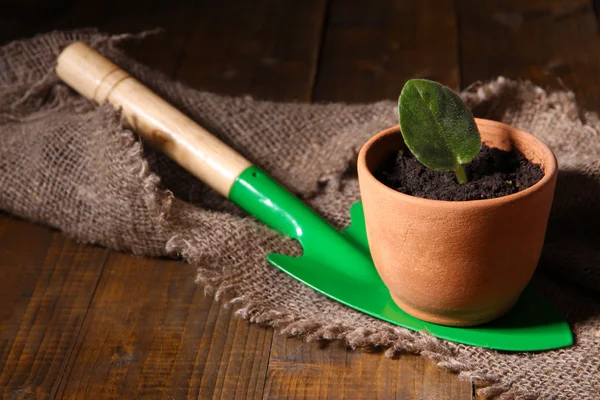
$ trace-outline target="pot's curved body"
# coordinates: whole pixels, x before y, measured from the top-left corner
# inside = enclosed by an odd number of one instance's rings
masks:
[[[514,146],[530,161],[540,164],[544,170],[544,177],[532,187],[512,195],[494,199],[456,202],[422,199],[397,192],[377,180],[372,174],[389,154],[405,145],[398,127],[388,129],[377,134],[364,145],[359,154],[358,169],[361,197],[363,201],[368,239],[374,262],[381,277],[387,286],[395,302],[408,313],[420,319],[438,324],[464,326],[485,323],[506,313],[515,303],[532,276],[540,257],[555,187],[558,168],[555,156],[549,148],[534,136],[502,123],[476,119],[483,142],[489,146],[507,150]]]

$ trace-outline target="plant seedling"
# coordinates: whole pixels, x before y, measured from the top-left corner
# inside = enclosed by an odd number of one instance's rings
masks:
[[[406,82],[399,98],[399,120],[402,134],[407,147],[422,164],[429,168],[440,171],[455,171],[458,183],[462,184],[468,181],[463,165],[473,160],[481,150],[481,141],[480,134],[471,112],[458,95],[449,88],[433,81],[420,79],[413,79]]]

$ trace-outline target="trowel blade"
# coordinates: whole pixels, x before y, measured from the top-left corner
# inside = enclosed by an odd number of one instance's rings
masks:
[[[515,307],[507,314],[499,319],[483,325],[472,327],[454,327],[438,325],[422,321],[409,315],[398,307],[391,298],[389,292],[377,273],[370,257],[365,227],[362,205],[359,201],[351,207],[352,224],[342,233],[352,246],[364,254],[364,260],[349,261],[348,254],[339,249],[325,257],[314,252],[309,243],[302,242],[305,253],[299,257],[292,257],[274,253],[268,256],[269,262],[319,292],[344,304],[372,316],[415,331],[425,331],[436,337],[464,344],[506,351],[538,351],[566,347],[573,343],[572,333],[567,322],[557,309],[532,287],[526,288]]]

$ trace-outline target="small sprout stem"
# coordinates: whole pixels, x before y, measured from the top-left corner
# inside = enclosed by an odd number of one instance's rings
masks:
[[[464,184],[468,182],[468,179],[465,171],[463,166],[460,164],[459,163],[456,167],[455,172],[457,179],[458,183],[460,184]]]

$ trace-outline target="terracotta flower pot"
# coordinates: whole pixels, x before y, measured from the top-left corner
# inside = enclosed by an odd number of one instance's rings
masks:
[[[376,267],[396,303],[408,313],[422,320],[445,325],[465,326],[481,324],[499,317],[511,309],[532,276],[540,257],[554,192],[558,168],[555,156],[547,146],[532,135],[502,123],[476,118],[483,142],[489,146],[507,150],[514,146],[529,160],[542,166],[544,170],[544,177],[532,187],[512,195],[493,199],[469,201],[442,201],[419,198],[397,192],[376,179],[373,173],[390,154],[404,146],[403,138],[398,127],[388,129],[377,134],[364,145],[358,156],[358,173],[369,244]]]

